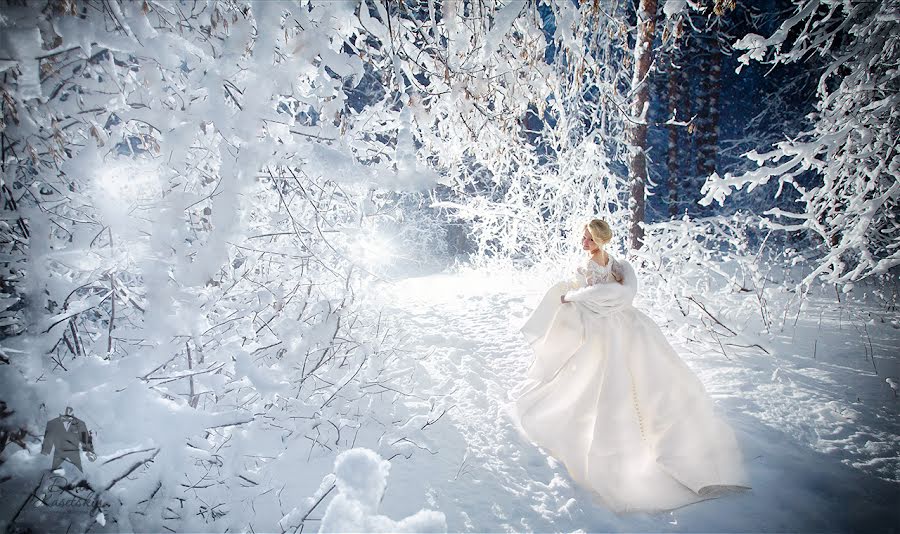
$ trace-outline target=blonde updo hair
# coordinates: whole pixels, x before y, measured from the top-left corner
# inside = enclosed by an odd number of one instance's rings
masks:
[[[595,244],[602,246],[610,242],[612,238],[612,230],[606,221],[602,219],[592,219],[585,227],[592,237]],[[611,269],[611,273],[614,279],[620,284],[624,284],[624,275],[619,264],[612,257],[608,260],[612,262]]]
[[[611,241],[612,237],[612,230],[606,221],[602,219],[592,219],[585,227],[592,237],[595,244],[602,246]]]

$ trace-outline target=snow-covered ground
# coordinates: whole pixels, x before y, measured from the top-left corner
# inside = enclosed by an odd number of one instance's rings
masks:
[[[634,303],[660,324],[674,346],[703,382],[720,412],[733,426],[743,450],[753,489],[659,514],[615,515],[573,483],[563,466],[519,433],[510,415],[512,392],[520,385],[533,354],[518,330],[553,279],[551,272],[531,275],[461,269],[376,283],[369,304],[380,308],[387,327],[401,336],[404,354],[419,363],[393,370],[372,397],[396,390],[404,395],[382,399],[395,408],[362,414],[360,427],[339,434],[334,450],[299,438],[287,445],[252,424],[233,435],[227,468],[249,482],[214,499],[226,513],[213,525],[204,516],[164,521],[146,502],[158,475],[143,473],[128,491],[145,499],[129,508],[127,517],[38,516],[44,508],[25,507],[16,523],[94,532],[157,531],[168,525],[179,531],[331,531],[572,532],[643,531],[732,532],[896,532],[900,527],[900,402],[887,380],[900,378],[900,316],[857,294],[809,296],[800,312],[786,302],[767,302],[762,312],[754,292],[684,294],[678,301],[661,303],[670,290],[645,280]],[[27,493],[46,479],[47,458],[36,443],[5,465],[18,480],[3,507],[9,517],[18,512]],[[94,487],[104,487],[123,450],[108,432],[103,450],[86,474]],[[271,465],[254,460],[265,455],[280,457]],[[792,294],[775,287],[769,297]],[[767,332],[760,317],[770,318]]]
[[[467,272],[401,279],[378,288],[386,313],[412,334],[409,342],[431,377],[432,394],[447,395],[449,411],[425,430],[431,436],[429,449],[394,458],[379,512],[390,517],[405,518],[424,508],[444,513],[449,531],[601,531],[882,532],[900,529],[900,429],[897,413],[900,402],[885,379],[899,375],[900,324],[896,313],[865,305],[839,305],[834,297],[811,297],[801,314],[773,321],[772,334],[760,335],[752,318],[728,311],[748,308],[739,301],[756,297],[741,293],[707,302],[707,309],[745,338],[759,340],[761,347],[737,347],[749,343],[703,337],[703,312],[690,302],[684,311],[657,308],[639,293],[636,304],[657,321],[690,367],[699,375],[720,411],[737,431],[754,489],[660,514],[614,515],[573,483],[563,466],[519,434],[510,416],[510,392],[520,384],[532,353],[517,330],[547,288],[547,278]]]

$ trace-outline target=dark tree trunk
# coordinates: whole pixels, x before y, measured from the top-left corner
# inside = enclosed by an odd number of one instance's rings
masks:
[[[721,87],[721,72],[722,54],[718,39],[718,32],[714,29],[711,33],[703,52],[705,69],[703,78],[701,82],[701,92],[703,96],[704,105],[703,109],[704,117],[698,126],[698,137],[697,176],[701,185],[707,177],[716,170],[718,147],[719,97]]]
[[[629,203],[631,214],[631,224],[630,235],[632,248],[639,249],[643,243],[644,232],[641,224],[644,220],[645,213],[647,172],[646,150],[647,146],[647,128],[646,118],[650,96],[648,74],[651,61],[651,54],[655,33],[657,5],[657,0],[640,0],[637,9],[637,32],[635,43],[632,85],[633,97],[631,112],[633,122],[629,122],[628,137],[630,154],[629,159],[629,176],[631,183],[631,199]]]
[[[680,150],[680,142],[684,136],[684,127],[674,124],[669,124],[668,131],[667,164],[668,178],[667,182],[669,215],[675,217],[681,212],[680,205],[680,189],[683,183],[683,166],[680,164],[687,154]],[[677,121],[686,121],[690,116],[688,93],[685,89],[686,78],[682,61],[684,55],[681,49],[672,50],[668,73],[668,118]]]
[[[691,191],[691,199],[681,199],[689,203],[691,212],[696,216],[711,208],[704,209],[695,202],[707,177],[716,170],[718,151],[719,96],[721,88],[721,72],[722,56],[719,29],[722,17],[709,6],[700,18],[707,25],[702,34],[695,35],[696,75],[696,95],[694,102],[697,116],[695,120],[694,143],[696,159],[694,168],[687,172],[690,178],[687,190]]]

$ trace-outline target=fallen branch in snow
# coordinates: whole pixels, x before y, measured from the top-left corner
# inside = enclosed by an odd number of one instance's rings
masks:
[[[865,334],[865,340],[863,341],[864,353],[864,359],[869,360],[871,355],[871,360],[876,377],[878,372],[875,360],[874,347],[865,318],[858,314],[848,309],[848,318],[859,334]],[[854,316],[859,320],[863,328],[861,329],[853,322]]]
[[[354,380],[359,373],[368,362],[368,356],[363,356],[362,361],[352,376],[345,381],[342,385],[335,389],[326,401],[321,405],[320,410],[325,408],[334,398],[338,393],[338,392]]]
[[[404,437],[398,439],[391,443],[392,446],[398,443],[403,442],[407,442],[419,449],[425,450],[431,454],[434,455],[438,453],[438,451],[433,451],[427,447],[423,446],[408,438]]]
[[[56,316],[49,319],[49,326],[41,333],[49,333],[52,328],[58,324],[68,319],[72,319],[79,314],[97,307],[113,294],[113,291],[108,291],[101,299],[85,307],[78,307],[65,313]],[[87,302],[83,303],[87,305]]]
[[[739,334],[724,324],[716,317],[700,302],[695,297],[691,296],[687,298],[697,304],[706,315],[710,317],[714,322],[729,332],[735,337],[739,337]],[[725,343],[724,345],[748,348],[758,348],[767,354],[771,354],[768,350],[758,343],[752,343],[747,345],[743,345],[732,343]],[[725,351],[723,344],[719,339],[719,334],[713,330],[716,340],[719,344],[724,356],[730,360]]]
[[[447,412],[448,410],[456,406],[454,405],[447,408],[445,408],[437,418],[433,420],[429,420],[420,428],[424,430],[426,427],[435,423],[443,417]]]
[[[137,378],[145,381],[149,380],[149,376],[167,365],[174,360],[178,356],[175,354],[165,362],[161,364],[149,372],[142,376]]]
[[[120,481],[125,478],[137,469],[148,462],[152,461],[159,453],[161,449],[157,448],[155,452],[149,457],[135,463],[122,474],[113,480],[97,494],[97,501],[103,493],[107,492]]]
[[[224,367],[225,363],[223,362],[217,365],[212,364],[207,368],[202,370],[161,377],[136,377],[146,381],[153,380],[164,380],[156,385],[159,385],[185,378],[189,378],[198,375],[216,371]]]
[[[756,344],[742,345],[731,343],[726,343],[726,345],[747,348],[754,348],[754,347],[758,348],[767,354],[770,354],[770,352],[762,346],[760,344]]]
[[[133,454],[144,452],[148,452],[152,450],[152,448],[144,449],[126,452],[115,457],[107,459],[100,464],[104,465]]]
[[[113,338],[112,334],[116,317],[115,298],[116,287],[115,286],[115,278],[111,271],[109,274],[110,284],[112,295],[110,302],[111,307],[108,330],[107,349],[107,359],[112,352],[113,344]]]
[[[195,394],[195,387],[193,375],[191,373],[189,381],[189,396],[188,403],[192,408],[196,408],[198,398]],[[192,370],[193,367],[191,353],[188,341],[185,341],[185,345],[187,356],[188,369]]]
[[[305,438],[313,442],[310,446],[310,449],[308,453],[307,461],[309,461],[311,457],[314,445],[318,445],[325,448],[329,451],[333,451],[333,449],[326,444],[317,440],[321,433],[318,428],[319,427],[315,427],[317,434],[316,438],[312,438],[308,436],[304,435]]]
[[[252,422],[256,419],[254,418],[245,420],[227,423],[205,427],[206,430],[217,428],[221,428],[231,426],[235,426]]]
[[[74,321],[74,315],[68,322],[73,339],[73,343],[75,343],[75,347],[78,351],[72,353],[76,356],[84,356],[85,352],[83,344],[75,326]]]
[[[719,345],[722,352],[726,359],[731,360],[728,356],[726,350],[725,352],[724,346],[719,338],[719,334],[714,330],[711,330],[715,337]]]
[[[394,458],[398,456],[402,456],[407,460],[411,458],[412,454],[412,453],[407,454],[405,455],[401,452],[397,452],[389,458],[388,457],[388,461],[390,461]]]
[[[295,528],[294,532],[297,532],[297,529],[301,529],[302,533],[302,527],[304,523],[309,517],[310,515],[323,500],[327,496],[337,487],[334,484],[322,495],[304,515],[301,519],[299,525]]]
[[[714,321],[719,325],[735,336],[739,335],[733,330],[724,324],[717,318],[700,302],[693,296],[689,296],[687,300],[690,300],[699,306],[704,313],[705,313]]]
[[[867,324],[864,321],[863,324],[864,329],[869,345],[869,354],[871,355],[871,359],[874,371],[877,377],[878,373],[877,367],[875,362],[874,347],[872,343],[871,337],[868,330]]]
[[[468,459],[469,451],[468,445],[464,453],[463,458],[456,474],[454,477],[454,480],[457,480],[461,475],[469,473],[469,466],[465,465]]]

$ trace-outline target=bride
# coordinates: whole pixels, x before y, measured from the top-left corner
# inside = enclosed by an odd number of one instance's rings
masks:
[[[592,219],[585,227],[582,246],[591,256],[571,280],[552,286],[520,330],[534,351],[534,359],[520,394],[515,395],[515,412],[522,430],[531,440],[565,464],[572,478],[617,513],[631,511],[664,511],[720,495],[730,489],[750,489],[740,450],[732,429],[714,413],[713,404],[699,379],[677,354],[652,319],[632,306],[638,283],[632,265],[607,253],[602,247],[612,239],[611,229],[604,220]]]

